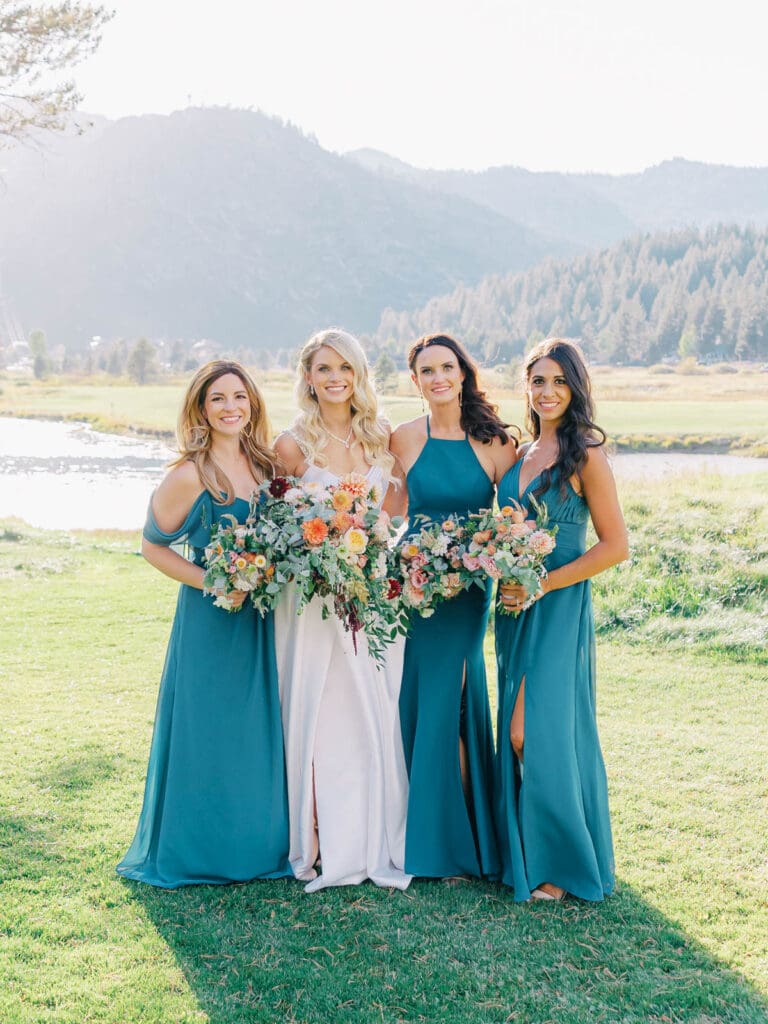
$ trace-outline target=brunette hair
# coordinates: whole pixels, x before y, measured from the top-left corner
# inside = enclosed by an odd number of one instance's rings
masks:
[[[425,335],[413,345],[408,354],[408,366],[415,375],[418,356],[427,349],[433,346],[442,346],[451,350],[457,358],[460,367],[464,374],[461,397],[461,426],[469,435],[483,443],[490,443],[494,437],[499,437],[503,445],[510,441],[517,447],[518,439],[509,433],[507,428],[512,425],[503,423],[498,414],[498,407],[487,399],[486,392],[480,389],[478,381],[478,367],[467,351],[457,340],[446,334]],[[519,434],[519,427],[512,428]]]
[[[606,441],[606,434],[594,421],[594,405],[591,388],[591,383],[584,356],[577,344],[567,339],[552,337],[539,342],[526,356],[523,371],[524,384],[526,391],[526,424],[534,440],[540,436],[540,418],[530,404],[528,385],[534,365],[542,358],[549,358],[559,364],[571,393],[570,402],[557,428],[558,456],[555,464],[542,472],[540,480],[533,492],[534,497],[544,493],[550,485],[553,472],[556,468],[560,475],[560,490],[564,494],[568,480],[575,474],[579,478],[586,462],[588,448],[602,446]]]
[[[276,456],[270,444],[271,430],[262,395],[254,380],[239,362],[215,359],[199,368],[188,385],[180,411],[177,426],[178,457],[170,463],[171,468],[189,460],[195,464],[202,483],[217,503],[230,505],[235,499],[233,484],[214,460],[211,449],[211,430],[204,414],[204,405],[210,386],[223,375],[233,374],[241,380],[250,402],[251,418],[240,433],[240,444],[257,474],[271,479],[276,471]]]

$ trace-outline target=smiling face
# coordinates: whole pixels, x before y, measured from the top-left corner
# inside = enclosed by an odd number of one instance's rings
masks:
[[[459,400],[465,375],[453,350],[446,346],[435,344],[422,349],[416,358],[412,378],[430,405],[445,405]]]
[[[570,404],[572,395],[571,389],[567,382],[562,366],[550,357],[542,357],[531,366],[528,376],[528,400],[531,410],[538,416],[541,423],[547,422],[557,424],[562,418]]]
[[[241,378],[234,373],[225,373],[211,382],[208,387],[203,405],[203,415],[213,432],[226,436],[238,435],[250,421],[252,409],[247,389]]]
[[[354,393],[355,376],[354,367],[332,347],[323,345],[314,354],[306,377],[307,383],[314,392],[319,404],[339,405],[351,401]]]

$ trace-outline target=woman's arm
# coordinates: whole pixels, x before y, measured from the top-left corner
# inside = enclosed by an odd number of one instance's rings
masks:
[[[495,469],[494,484],[498,485],[505,474],[515,463],[519,457],[520,449],[511,437],[507,443],[502,444],[501,439],[497,437],[493,439],[492,448]]]
[[[196,468],[192,462],[186,462],[170,470],[153,494],[151,500],[152,513],[160,530],[169,534],[179,529],[185,520],[202,487]],[[203,569],[190,562],[169,547],[153,543],[142,537],[141,550],[147,561],[161,572],[173,579],[197,589],[202,589]]]
[[[590,448],[587,455],[587,462],[581,474],[583,492],[598,540],[584,554],[560,567],[551,571],[543,581],[539,596],[554,590],[562,589],[590,578],[629,557],[627,533],[616,490],[615,482],[603,448]],[[500,589],[504,606],[513,609],[525,601],[525,589],[515,585],[503,584]]]
[[[581,474],[583,492],[597,537],[597,542],[581,556],[551,572],[544,583],[544,592],[560,589],[590,578],[628,558],[629,552],[627,532],[619,502],[614,478],[603,448],[588,448],[587,461]]]
[[[388,489],[382,505],[383,509],[392,517],[406,515],[408,501],[406,481],[406,476],[403,465],[404,443],[403,430],[401,425],[390,434],[390,451],[395,460]]]
[[[283,432],[277,438],[274,445],[274,449],[277,454],[281,471],[290,476],[300,476],[306,468],[306,458],[294,437],[289,432]]]
[[[157,488],[151,499],[152,512],[160,531],[173,534],[183,524],[201,490],[201,483],[194,464],[188,462],[172,469]],[[141,548],[142,554],[151,565],[170,578],[195,589],[203,590],[204,569],[185,558],[168,546],[156,544],[142,537]],[[228,602],[234,607],[240,606],[248,595],[244,592],[232,592]]]

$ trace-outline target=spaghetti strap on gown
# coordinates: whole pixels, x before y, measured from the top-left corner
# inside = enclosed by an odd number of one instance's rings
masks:
[[[330,600],[314,597],[298,615],[296,590],[287,586],[275,611],[276,644],[286,756],[290,817],[290,862],[296,878],[307,881],[307,893],[331,886],[354,885],[369,879],[379,886],[406,889],[411,879],[404,869],[404,835],[407,783],[397,711],[402,664],[403,638],[388,647],[382,668],[368,655],[364,633],[357,634],[357,653],[350,634],[333,612]],[[339,478],[328,469],[310,464],[300,479],[326,485],[337,483]],[[372,483],[383,483],[381,470],[374,466],[367,474]],[[322,873],[316,867],[318,840]]]
[[[474,587],[440,604],[429,619],[412,613],[406,646],[400,701],[400,718],[410,785],[406,834],[406,871],[421,877],[445,877],[460,875],[495,877],[500,869],[492,815],[493,740],[483,648],[491,591]],[[426,521],[457,517],[493,506],[494,488],[466,436],[463,440],[433,439],[427,419],[427,442],[407,476],[410,527],[415,529]],[[460,735],[465,745],[469,779],[469,800],[464,796],[459,755]]]
[[[181,585],[161,682],[142,809],[134,840],[116,870],[126,877],[169,889],[197,883],[222,883],[289,876],[287,800],[272,615],[260,616],[248,602],[238,613],[227,613],[197,589]],[[207,491],[198,496],[184,524],[175,533],[162,532],[150,508],[143,534],[151,543],[170,546],[186,542],[196,563],[201,566],[212,528],[224,513],[245,519],[249,503],[239,498],[230,506],[216,505]]]
[[[517,617],[500,614],[495,617],[499,696],[496,777],[498,835],[503,862],[502,880],[514,889],[515,900],[527,900],[535,887],[547,881],[584,900],[600,900],[614,889],[614,864],[606,776],[597,729],[595,679],[595,637],[590,584],[588,580],[548,593]],[[557,524],[556,547],[545,563],[550,570],[573,560],[584,552],[589,514],[586,502],[567,483],[565,495],[560,492],[558,473],[553,471],[550,487],[537,498],[547,506],[551,525]],[[525,677],[523,763],[519,763],[509,740],[511,718],[522,678]],[[499,505],[518,499],[525,505],[538,477],[519,495],[520,459],[505,475],[499,486]]]

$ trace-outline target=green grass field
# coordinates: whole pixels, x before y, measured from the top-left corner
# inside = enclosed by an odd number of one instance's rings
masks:
[[[595,369],[595,392],[598,404],[598,420],[622,449],[663,450],[671,447],[719,450],[751,450],[753,454],[768,454],[768,375],[752,370],[734,374],[710,372],[698,375],[657,375],[646,369]],[[66,381],[32,382],[0,378],[0,414],[86,419],[101,429],[158,433],[170,438],[186,381],[143,386],[109,382],[107,378],[77,383]],[[263,386],[270,416],[276,429],[283,429],[294,416],[291,373],[271,371],[256,373]],[[383,406],[394,425],[421,413],[421,401],[405,375],[401,374],[396,391],[384,394]],[[486,385],[508,420],[522,426],[523,404],[518,392],[509,388],[509,379],[492,372],[487,375]]]
[[[117,878],[113,868],[131,839],[139,809],[158,683],[177,587],[137,557],[137,536],[108,533],[45,533],[16,522],[0,523],[0,640],[3,713],[0,735],[0,1021],[4,1024],[365,1024],[400,1022],[559,1024],[764,1024],[768,1019],[768,734],[766,648],[768,475],[724,481],[717,477],[651,484],[623,496],[633,539],[632,561],[596,582],[601,732],[610,780],[618,874],[617,893],[603,904],[515,905],[508,891],[494,884],[417,882],[404,894],[364,885],[308,896],[292,881],[162,892]]]

